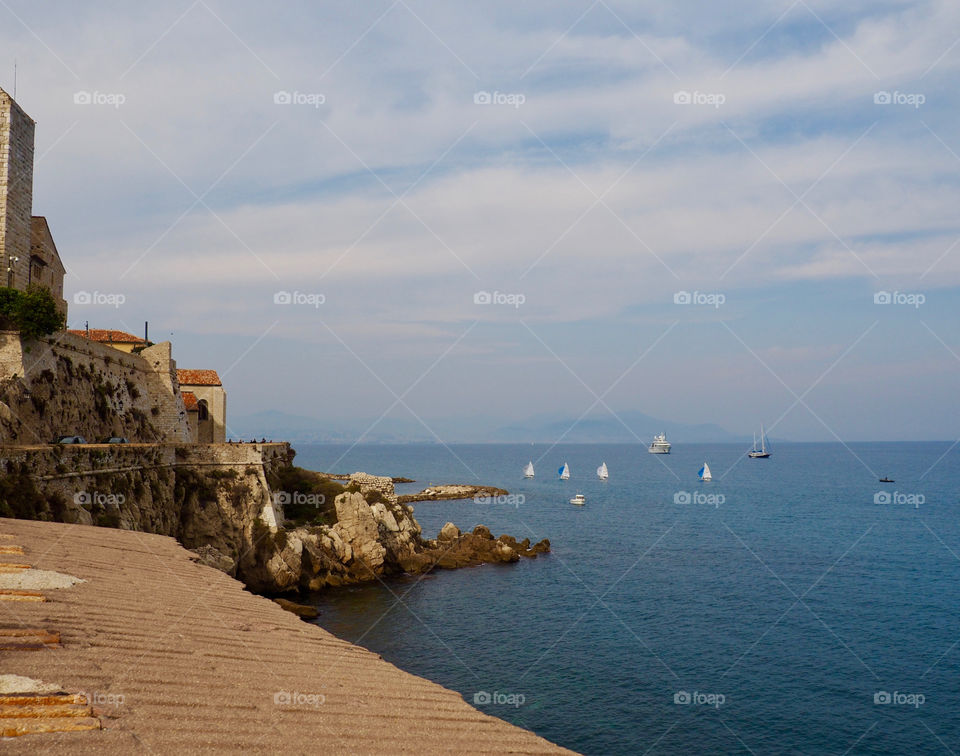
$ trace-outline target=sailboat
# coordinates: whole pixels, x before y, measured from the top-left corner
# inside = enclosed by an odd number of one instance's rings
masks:
[[[597,475],[600,480],[607,480],[609,476],[608,469],[604,461],[597,469]]]
[[[534,478],[535,474],[534,467],[531,460],[524,469],[524,478]]]
[[[748,457],[753,458],[770,458],[770,452],[766,449],[765,435],[763,425],[761,425],[760,441],[761,445],[759,449],[757,448],[756,435],[754,435],[754,440],[753,449],[748,453]]]
[[[701,481],[708,482],[712,481],[712,475],[709,467],[707,463],[705,462],[702,468],[698,471],[698,475]]]
[[[566,480],[570,478],[570,470],[568,464],[565,462],[562,467],[558,471],[560,480]]]

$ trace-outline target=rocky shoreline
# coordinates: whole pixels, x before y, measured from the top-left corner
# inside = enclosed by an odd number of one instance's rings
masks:
[[[425,573],[432,570],[515,562],[551,551],[548,538],[532,545],[529,538],[519,542],[510,535],[494,536],[486,526],[479,525],[471,532],[463,533],[452,523],[445,524],[435,539],[423,538],[421,527],[414,517],[414,509],[397,495],[391,478],[355,473],[348,477],[348,485],[335,495],[332,502],[316,501],[327,508],[328,523],[297,525],[287,519],[276,533],[261,533],[255,544],[259,554],[257,560],[244,560],[239,573],[225,554],[210,542],[194,550],[199,561],[239,577],[253,590],[270,595],[306,593],[365,582],[392,575]],[[502,492],[494,487],[438,486],[437,498],[463,498],[462,488],[477,492]],[[301,487],[328,485],[331,477],[296,468]],[[324,495],[285,492],[288,499]]]
[[[425,538],[409,501],[504,495],[504,490],[486,486],[435,486],[405,498],[395,494],[394,479],[358,473],[339,479],[293,466],[294,451],[285,443],[166,445],[158,444],[9,446],[0,450],[0,514],[22,518],[96,525],[171,536],[196,554],[196,560],[242,580],[251,591],[269,596],[287,596],[399,575],[490,563],[508,563],[549,551],[549,541],[532,544],[504,535],[496,537],[482,525],[465,534],[448,522],[436,538]]]
[[[398,495],[398,502],[402,504],[431,501],[473,499],[482,498],[487,499],[510,495],[507,490],[491,486],[470,485],[462,484],[448,484],[428,487],[415,494]]]

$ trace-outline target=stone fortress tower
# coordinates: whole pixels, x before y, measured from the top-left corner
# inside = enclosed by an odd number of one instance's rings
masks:
[[[63,279],[65,271],[45,218],[32,215],[35,123],[12,98],[8,93],[0,88],[0,285],[24,290],[34,283],[49,288],[65,315],[67,306],[63,298]]]

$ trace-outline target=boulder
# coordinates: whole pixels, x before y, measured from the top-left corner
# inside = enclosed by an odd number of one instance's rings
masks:
[[[437,540],[443,542],[449,542],[458,539],[461,535],[460,530],[451,522],[447,522],[440,530]]]
[[[282,598],[274,598],[273,601],[286,610],[291,612],[304,619],[316,619],[319,615],[318,610],[314,607],[296,603],[292,601]]]
[[[197,562],[232,575],[236,568],[236,564],[235,560],[221,552],[213,546],[205,545],[198,548],[190,550],[197,556],[192,559]]]

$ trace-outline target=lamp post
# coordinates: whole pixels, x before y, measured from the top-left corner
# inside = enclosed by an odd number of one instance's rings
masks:
[[[8,255],[7,282],[7,286],[8,288],[12,287],[13,283],[13,277],[14,265],[19,261],[19,257],[14,255]]]

